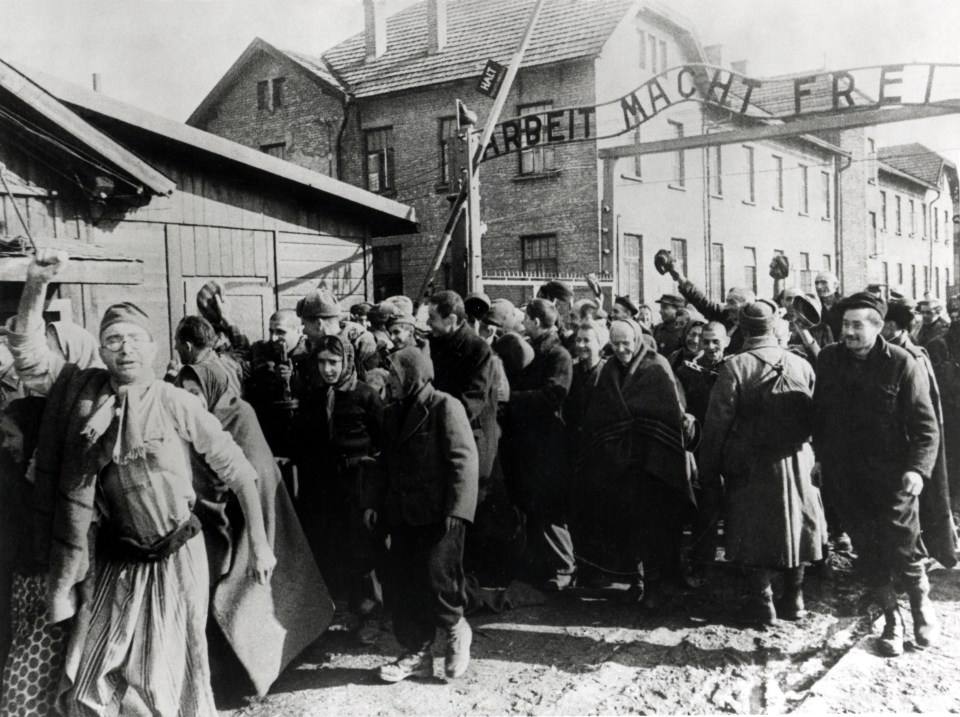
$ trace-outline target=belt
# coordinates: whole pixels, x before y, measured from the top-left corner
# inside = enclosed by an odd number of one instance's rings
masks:
[[[105,547],[108,554],[115,559],[126,560],[138,562],[156,562],[164,559],[175,553],[188,541],[198,534],[202,528],[199,518],[195,514],[191,514],[190,518],[182,525],[166,536],[148,545],[143,544],[134,539],[115,535],[110,536]]]

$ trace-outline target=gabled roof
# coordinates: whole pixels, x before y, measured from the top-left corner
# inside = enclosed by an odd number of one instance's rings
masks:
[[[333,74],[322,59],[308,57],[299,53],[279,49],[260,38],[255,38],[200,103],[187,120],[187,125],[196,126],[202,124],[204,117],[207,113],[242,75],[248,63],[260,53],[264,53],[286,65],[296,72],[301,73],[335,96],[342,98],[346,96],[346,89],[339,79]]]
[[[93,121],[99,118],[116,121],[184,147],[233,162],[248,170],[253,170],[290,181],[322,194],[326,197],[354,207],[377,212],[391,222],[397,233],[413,230],[416,223],[415,210],[409,206],[209,133],[171,120],[37,71],[22,67],[18,69],[51,95]]]
[[[919,143],[911,143],[887,147],[883,147],[878,150],[878,159],[898,171],[920,180],[933,187],[938,187],[943,169],[945,165],[955,170],[955,165],[939,154]]]
[[[381,57],[366,60],[364,34],[356,35],[323,53],[322,58],[357,98],[479,76],[488,58],[506,65],[516,51],[536,0],[447,0],[447,43],[438,53],[427,54],[427,2],[420,2],[386,18],[386,51]],[[632,0],[546,0],[522,65],[528,67],[597,56],[616,27],[636,3]]]

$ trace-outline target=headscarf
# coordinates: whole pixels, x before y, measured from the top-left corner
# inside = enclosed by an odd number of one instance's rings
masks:
[[[177,378],[176,384],[182,388],[184,380],[194,379],[199,385],[209,411],[213,412],[224,397],[228,394],[236,396],[235,390],[231,386],[230,374],[224,366],[218,362],[206,362],[198,364],[184,365]]]
[[[396,352],[389,357],[391,366],[398,377],[400,386],[398,399],[402,401],[415,396],[429,383],[434,379],[433,365],[419,348],[413,347],[408,347]]]
[[[684,358],[696,358],[699,354],[691,356],[686,346],[687,339],[692,329],[698,326],[705,328],[708,322],[697,319],[691,318],[682,330],[681,346],[680,350],[681,354]]]
[[[56,321],[48,324],[48,329],[52,328],[67,363],[77,364],[81,369],[90,368],[105,368],[99,356],[99,343],[93,335],[81,326],[68,321]]]
[[[341,357],[343,361],[343,367],[339,378],[332,388],[338,391],[351,391],[356,387],[357,379],[353,345],[348,341],[344,341],[340,336],[328,335],[321,338],[316,344],[315,353],[328,352]]]
[[[610,331],[612,337],[612,329],[616,324],[621,323],[627,325],[634,334],[635,338],[635,351],[631,358],[631,362],[648,344],[644,341],[644,333],[639,323],[632,319],[618,319],[611,322]]]

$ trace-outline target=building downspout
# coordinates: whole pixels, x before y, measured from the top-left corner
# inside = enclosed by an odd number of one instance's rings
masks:
[[[352,98],[348,95],[344,95],[344,99],[342,104],[343,108],[343,118],[338,131],[336,143],[336,179],[343,181],[343,163],[342,140],[349,118],[349,110],[353,102]]]
[[[936,191],[936,197],[929,203],[928,207],[931,213],[930,223],[931,225],[931,235],[928,240],[929,242],[929,252],[930,256],[927,274],[925,283],[926,283],[925,293],[930,293],[931,297],[936,296],[936,291],[931,291],[932,285],[934,278],[934,236],[936,236],[937,227],[933,227],[933,205],[942,197],[942,191],[939,187],[939,182]],[[946,235],[943,240],[946,241]]]
[[[711,249],[712,239],[710,168],[710,146],[702,148],[702,180],[703,186],[702,201],[703,233],[705,249],[705,282],[704,289],[706,294],[716,301],[724,302],[724,297],[715,297],[711,295],[713,273]],[[702,134],[709,134],[706,119],[702,116]]]
[[[835,181],[834,203],[835,207],[834,213],[835,219],[835,249],[836,259],[835,266],[841,294],[846,294],[844,279],[844,255],[843,246],[842,213],[841,189],[842,185],[840,174],[852,165],[852,155],[846,155],[847,161],[846,166],[841,166],[837,156],[833,157]]]

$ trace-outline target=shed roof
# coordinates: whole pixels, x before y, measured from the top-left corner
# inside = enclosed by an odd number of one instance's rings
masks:
[[[918,142],[879,148],[878,153],[878,159],[882,162],[905,174],[920,180],[925,183],[934,187],[939,185],[940,177],[945,165],[955,169],[955,165],[941,155]]]
[[[391,223],[392,234],[416,231],[416,211],[409,206],[209,133],[163,117],[32,69],[18,66],[18,70],[55,98],[92,119],[97,116],[122,123],[191,149],[231,161],[247,169],[265,173],[276,178],[282,178],[359,209],[372,210]]]

